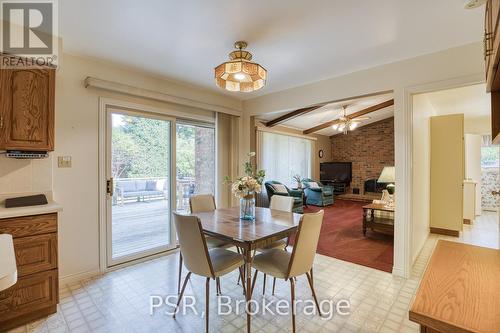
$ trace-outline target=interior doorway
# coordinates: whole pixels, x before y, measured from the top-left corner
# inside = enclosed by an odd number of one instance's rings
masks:
[[[463,242],[486,247],[499,248],[500,242],[498,206],[500,181],[499,176],[499,147],[491,144],[491,116],[490,97],[484,84],[477,84],[467,86],[413,95],[413,191],[413,227],[412,254],[414,259],[427,235],[430,227],[431,232],[447,235]],[[463,163],[463,178],[458,180],[460,187],[446,186],[439,191],[450,194],[444,198],[456,197],[457,188],[461,192],[452,210],[461,214],[448,214],[455,216],[454,221],[438,225],[431,212],[433,203],[436,199],[432,194],[437,183],[431,172],[437,168],[444,170],[455,170],[457,163]],[[449,163],[452,159],[455,150],[450,147],[446,151],[447,158],[440,161],[441,165],[432,162],[432,148],[441,142],[439,135],[433,135],[433,124],[439,119],[444,122],[451,118],[460,120],[462,125],[459,135],[464,138],[456,143],[461,146],[461,162]],[[448,203],[439,205],[439,209],[444,210],[450,208]],[[445,125],[446,130],[440,133],[448,137],[451,133]]]

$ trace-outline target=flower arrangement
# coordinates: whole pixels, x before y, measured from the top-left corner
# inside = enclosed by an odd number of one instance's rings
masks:
[[[255,199],[254,194],[262,192],[262,185],[265,175],[265,170],[256,170],[252,162],[253,157],[255,157],[255,152],[248,153],[249,160],[244,165],[245,176],[239,178],[234,181],[232,181],[226,176],[225,182],[231,184],[232,193],[238,198],[240,199],[240,219],[253,220],[255,217]]]
[[[260,193],[262,189],[262,185],[265,175],[265,171],[261,170],[255,171],[254,165],[252,163],[252,158],[255,157],[255,152],[248,153],[249,161],[245,162],[244,167],[244,171],[246,176],[238,178],[234,181],[230,180],[226,175],[225,182],[228,183],[232,183],[232,191],[235,196],[239,198],[243,198],[254,193]]]

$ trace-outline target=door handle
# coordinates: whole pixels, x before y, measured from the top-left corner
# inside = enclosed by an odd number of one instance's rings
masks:
[[[114,193],[114,180],[112,177],[106,181],[106,191],[109,196],[113,197]]]
[[[492,191],[491,194],[494,195],[500,195],[500,191]]]

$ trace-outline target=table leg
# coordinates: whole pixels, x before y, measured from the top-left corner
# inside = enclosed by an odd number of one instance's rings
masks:
[[[246,305],[247,310],[250,310],[250,303],[252,293],[248,291],[248,286],[251,286],[251,271],[252,251],[250,247],[250,246],[246,249],[245,253],[246,281],[247,290],[246,295],[246,299],[247,303]],[[251,318],[250,311],[247,311],[247,333],[251,333]]]
[[[367,211],[365,208],[363,211],[363,223],[362,227],[363,231],[363,235],[366,236],[366,231],[367,227],[366,229],[367,215]]]

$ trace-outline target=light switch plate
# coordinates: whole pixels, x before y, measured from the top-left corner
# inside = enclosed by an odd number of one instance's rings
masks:
[[[71,156],[58,156],[58,167],[61,168],[71,168],[72,163],[72,159]]]

